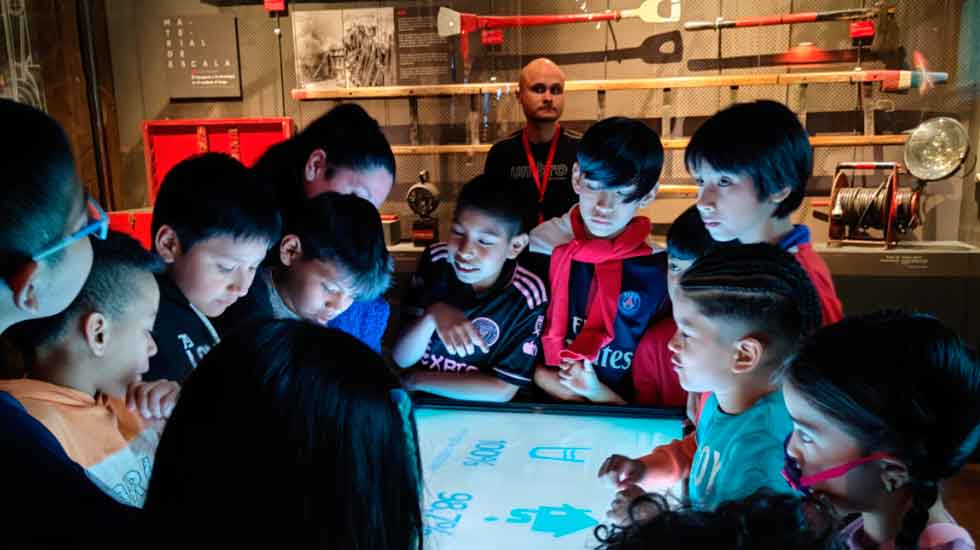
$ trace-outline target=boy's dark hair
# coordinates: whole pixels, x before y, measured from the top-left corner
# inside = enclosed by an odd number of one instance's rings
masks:
[[[139,273],[152,274],[161,272],[163,264],[159,258],[142,247],[139,242],[124,234],[110,231],[105,240],[92,239],[93,257],[92,268],[79,294],[65,310],[53,316],[26,321],[16,325],[11,329],[12,337],[24,352],[26,357],[30,357],[35,349],[52,344],[62,337],[73,322],[88,313],[99,312],[114,320],[121,316],[138,291],[137,282]]]
[[[792,191],[779,205],[772,215],[777,218],[787,217],[801,205],[813,167],[813,154],[808,135],[795,114],[783,104],[769,100],[758,100],[753,102],[735,104],[713,115],[696,130],[685,149],[685,164],[692,174],[701,162],[707,162],[714,170],[746,175],[752,179],[760,201],[789,186]]]
[[[749,332],[764,335],[766,347],[765,367],[780,367],[797,349],[802,339],[816,330],[822,322],[820,302],[810,278],[792,255],[770,244],[749,244],[716,248],[697,260],[681,277],[679,286],[686,297],[694,301],[702,314],[716,321],[734,320],[747,324]]]
[[[664,158],[664,151],[658,134],[648,126],[639,121],[624,117],[611,117],[600,121],[590,127],[583,136],[578,148],[577,161],[583,177],[601,184],[606,188],[616,188],[636,185],[635,191],[626,198],[626,202],[635,202],[649,193],[659,181]]]
[[[822,509],[808,506],[793,496],[762,489],[745,499],[725,502],[713,511],[702,511],[686,508],[672,510],[663,495],[649,494],[635,500],[630,506],[630,516],[634,518],[639,506],[653,506],[657,515],[646,521],[632,522],[628,527],[608,526],[602,525],[596,528],[596,537],[603,543],[599,548],[607,550],[646,550],[652,548],[667,550],[685,550],[697,548],[709,548],[723,550],[780,550],[790,548],[804,550],[828,550],[842,547],[837,543],[831,516]]]
[[[458,196],[455,213],[458,213],[465,209],[474,209],[491,216],[506,226],[510,237],[529,232],[536,226],[538,219],[537,203],[538,199],[537,192],[533,185],[515,184],[495,180],[486,174],[481,174],[472,179],[463,186]]]
[[[187,253],[198,242],[215,237],[228,237],[238,240],[268,241],[270,247],[278,241],[281,229],[281,223],[277,204],[269,190],[260,184],[250,171],[238,161],[227,155],[219,153],[204,153],[181,161],[168,172],[161,185],[153,209],[151,238],[155,239],[160,226],[169,225],[176,232],[183,253]]]
[[[299,548],[422,549],[422,477],[415,425],[409,403],[398,381],[380,356],[351,335],[303,321],[279,320],[245,325],[222,339],[188,378],[158,448],[144,509],[164,522],[178,521],[201,533],[207,544],[234,546],[272,545]],[[213,515],[214,495],[222,495],[222,514]]]
[[[706,254],[720,244],[713,240],[706,228],[696,206],[692,205],[679,215],[672,223],[667,232],[667,250],[669,256],[686,261],[695,260]]]
[[[0,118],[9,131],[3,132],[0,141],[0,154],[2,158],[3,182],[0,189],[0,277],[7,275],[19,265],[30,260],[38,252],[62,238],[69,223],[80,191],[70,144],[64,132],[57,122],[44,113],[32,107],[5,99],[0,99]],[[57,253],[47,260],[54,264],[63,257],[63,253]]]
[[[287,228],[287,232],[298,236],[302,246],[303,258],[307,260],[326,260],[337,263],[353,280],[358,300],[373,300],[382,295],[389,287],[393,268],[393,262],[386,248],[380,215],[371,202],[357,196],[327,192],[307,200],[296,217]]]
[[[918,542],[929,516],[929,509],[937,500],[939,482],[956,474],[976,450],[980,441],[980,370],[976,356],[952,330],[931,316],[893,310],[850,317],[821,329],[805,342],[797,356],[785,370],[784,380],[803,395],[809,403],[857,440],[865,453],[885,451],[900,459],[908,468],[913,499],[896,540],[898,548],[918,548]]]

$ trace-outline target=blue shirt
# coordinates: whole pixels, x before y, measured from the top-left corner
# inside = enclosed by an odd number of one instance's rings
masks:
[[[390,306],[382,297],[373,300],[353,302],[350,307],[338,316],[327,323],[327,327],[337,329],[352,335],[367,345],[377,353],[381,353],[382,338],[386,329],[390,313]]]
[[[743,498],[764,487],[783,493],[793,493],[781,473],[784,462],[784,440],[793,430],[792,421],[786,408],[781,390],[762,397],[746,411],[733,415],[721,411],[715,394],[711,394],[703,409],[697,428],[697,447],[688,482],[689,496],[692,507],[701,510],[715,510],[722,502]]]

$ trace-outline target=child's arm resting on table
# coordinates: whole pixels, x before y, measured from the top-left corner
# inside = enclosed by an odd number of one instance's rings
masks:
[[[534,383],[549,395],[557,399],[564,401],[571,401],[584,402],[586,399],[562,384],[558,368],[539,364],[534,371]]]
[[[421,359],[433,335],[437,335],[445,346],[448,353],[462,357],[472,354],[478,348],[485,352],[487,348],[478,331],[460,310],[438,301],[426,308],[422,316],[408,326],[396,343],[393,352],[393,357],[398,366],[405,368],[414,365]]]
[[[518,390],[518,386],[507,382],[494,376],[478,372],[464,373],[456,373],[442,372],[414,369],[403,373],[402,382],[405,388],[410,391],[423,391],[452,399],[495,402],[506,402],[512,399]]]
[[[473,330],[473,334],[479,341],[470,344],[479,344],[482,350],[488,354],[479,359],[481,363],[466,367],[470,372],[443,372],[415,369],[403,375],[403,383],[409,389],[419,390],[457,399],[504,402],[512,400],[519,387],[531,384],[535,360],[538,354],[539,344],[538,327],[543,321],[544,304],[529,311],[505,330],[498,341],[492,343],[492,354],[469,321],[465,321],[465,327]],[[449,314],[458,311],[450,307],[446,314],[449,321],[453,320]],[[466,337],[466,331],[456,335]],[[449,346],[444,337],[443,342]],[[457,344],[457,355],[460,350]]]
[[[598,376],[594,370],[590,361],[584,359],[580,361],[568,360],[563,363],[558,372],[559,383],[568,389],[589,401],[596,403],[602,403],[620,405],[627,405],[626,401],[609,387],[599,380]]]

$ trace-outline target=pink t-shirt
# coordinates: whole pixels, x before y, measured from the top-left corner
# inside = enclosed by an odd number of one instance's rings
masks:
[[[919,539],[919,549],[924,550],[972,550],[976,548],[973,539],[965,529],[954,523],[935,523],[926,526]],[[841,531],[840,535],[847,548],[851,550],[894,550],[895,546],[894,542],[879,545],[873,541],[863,528],[863,517],[858,517]]]

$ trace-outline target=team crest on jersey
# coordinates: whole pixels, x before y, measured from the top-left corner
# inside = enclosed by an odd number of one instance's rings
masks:
[[[523,353],[532,357],[537,356],[538,352],[538,348],[534,341],[528,341],[523,343],[522,348]]]
[[[479,317],[471,322],[483,339],[488,348],[490,347],[498,341],[500,334],[499,326],[491,319],[484,317]]]
[[[632,314],[639,310],[641,303],[641,297],[636,291],[626,291],[621,293],[619,301],[619,310],[625,314]]]

